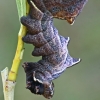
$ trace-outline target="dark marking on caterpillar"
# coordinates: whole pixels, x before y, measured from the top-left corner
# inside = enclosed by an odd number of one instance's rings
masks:
[[[26,81],[27,89],[29,89],[32,93],[42,95],[46,98],[50,99],[53,96],[54,92],[54,85],[53,80],[57,78],[68,68],[80,62],[80,59],[71,57],[69,54],[67,47],[68,44],[70,39],[69,37],[64,37],[59,34],[57,29],[54,27],[53,22],[53,13],[47,10],[46,9],[43,2],[48,3],[46,2],[50,3],[49,0],[44,0],[41,3],[41,0],[34,0],[32,1],[28,0],[28,2],[30,6],[30,11],[27,17],[23,16],[21,19],[21,23],[25,26],[27,27],[27,34],[21,39],[26,43],[32,44],[35,46],[33,51],[32,54],[34,56],[42,56],[42,58],[40,61],[36,62],[26,62],[22,65],[25,71],[26,75]],[[40,3],[36,6],[39,7],[39,8],[43,6],[45,9],[40,9],[36,8],[35,4],[38,4],[36,3]],[[78,3],[78,1],[82,2],[87,0],[76,0]],[[68,0],[69,1],[68,5],[71,1],[71,4],[73,0]],[[67,0],[62,0],[64,1],[62,2],[67,2]],[[58,1],[60,0],[56,0],[54,1]],[[58,9],[57,7],[56,11]],[[58,4],[60,4],[59,2]],[[73,12],[72,10],[71,12]],[[83,3],[82,4],[83,6]]]
[[[41,11],[44,12],[47,10],[53,15],[53,17],[66,20],[69,22],[67,23],[73,24],[76,18],[80,13],[82,10],[84,6],[87,2],[89,0],[32,0]]]

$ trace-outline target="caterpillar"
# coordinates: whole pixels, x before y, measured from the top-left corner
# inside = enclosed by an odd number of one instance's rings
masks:
[[[72,24],[70,25],[74,24],[76,17],[79,15],[82,10],[84,6],[87,2],[89,0],[32,0],[39,9],[41,9],[42,12],[45,12],[47,10],[51,13],[54,18],[57,18],[67,20],[69,24]]]
[[[44,97],[49,99],[53,97],[54,93],[54,85],[53,80],[57,78],[68,68],[80,62],[80,59],[78,58],[72,58],[69,54],[67,47],[68,44],[70,39],[69,37],[64,37],[59,34],[57,29],[54,27],[53,23],[53,19],[54,17],[50,11],[48,10],[43,11],[38,8],[34,3],[35,0],[31,1],[32,0],[28,0],[28,2],[30,6],[30,10],[28,16],[25,16],[21,17],[21,23],[25,26],[27,27],[27,34],[21,39],[26,43],[28,43],[34,45],[34,49],[32,53],[33,56],[42,56],[42,59],[37,62],[26,62],[22,65],[25,71],[26,75],[26,88],[30,90],[32,93],[40,95],[43,95]],[[50,2],[48,0],[44,0],[42,1],[46,1]],[[40,5],[42,4],[40,1]]]

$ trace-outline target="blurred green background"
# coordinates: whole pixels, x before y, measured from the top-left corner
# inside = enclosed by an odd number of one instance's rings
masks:
[[[59,31],[59,33],[63,35],[64,36],[69,36],[71,39],[68,48],[71,56],[75,57],[79,57],[83,60],[78,64],[68,69],[62,74],[60,78],[54,80],[55,86],[55,94],[53,98],[50,100],[100,100],[100,0],[89,0],[82,12],[77,18],[76,21],[73,26],[70,25],[65,21],[55,19],[54,21],[55,25]],[[16,4],[15,0],[0,0],[0,71],[7,67],[10,69],[15,53],[17,42],[17,37],[20,25],[19,24],[18,16],[17,11]],[[25,89],[26,84],[25,81],[25,74],[23,69],[21,66],[23,62],[28,61],[37,61],[40,59],[35,57],[35,58],[31,56],[31,53],[33,49],[33,47],[34,46],[25,44],[25,48],[24,57],[21,63],[18,74],[16,87],[15,90],[15,100],[45,100],[45,98],[41,96],[39,96],[32,94],[29,90]],[[0,78],[0,100],[4,100],[3,97],[2,85],[1,76]]]

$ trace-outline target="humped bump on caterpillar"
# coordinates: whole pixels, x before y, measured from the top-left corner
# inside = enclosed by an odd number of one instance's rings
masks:
[[[62,19],[67,20],[69,24],[73,25],[77,16],[79,15],[84,7],[88,0],[32,0],[39,9],[41,9],[42,12],[45,12],[47,10],[51,13],[54,18]]]

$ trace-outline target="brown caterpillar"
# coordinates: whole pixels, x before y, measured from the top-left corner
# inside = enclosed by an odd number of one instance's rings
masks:
[[[34,4],[33,2],[28,0],[30,7],[30,11],[28,16],[26,17],[22,17],[21,19],[21,23],[25,26],[27,27],[27,33],[25,37],[23,37],[23,41],[26,43],[33,44],[35,47],[33,52],[32,53],[33,56],[42,56],[42,58],[40,61],[36,62],[25,62],[23,65],[26,75],[26,81],[27,87],[32,93],[37,94],[43,95],[44,97],[49,99],[53,96],[54,92],[54,85],[52,81],[60,76],[66,69],[67,68],[76,64],[81,61],[79,60],[81,59],[73,58],[71,57],[68,52],[67,46],[69,41],[69,37],[66,37],[66,38],[58,34],[58,30],[54,27],[53,22],[53,17],[51,13],[47,10],[44,12],[40,11]]]

